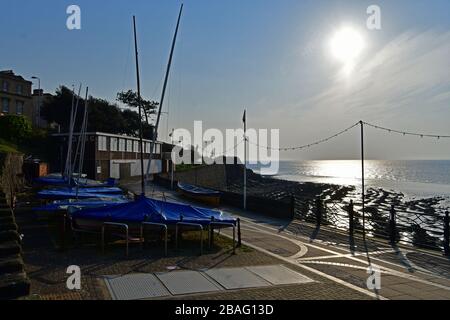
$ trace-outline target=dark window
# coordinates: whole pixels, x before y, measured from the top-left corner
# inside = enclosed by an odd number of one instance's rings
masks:
[[[21,115],[23,114],[24,104],[24,102],[22,101],[16,101],[16,114]]]
[[[23,94],[23,85],[19,84],[16,86],[16,93],[19,94]]]
[[[3,98],[2,101],[2,112],[5,113],[9,113],[9,99],[7,98]]]
[[[8,92],[9,90],[9,82],[5,80],[4,80],[2,84],[2,87],[3,91]]]

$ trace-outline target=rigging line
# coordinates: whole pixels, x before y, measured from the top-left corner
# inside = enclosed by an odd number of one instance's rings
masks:
[[[360,122],[358,122],[353,125],[332,135],[317,141],[307,144],[299,146],[291,147],[274,148],[272,147],[266,146],[262,146],[257,143],[252,142],[249,140],[248,142],[253,145],[255,145],[261,148],[265,148],[269,150],[275,150],[284,151],[297,150],[311,147],[328,141],[341,135],[354,128],[355,127],[360,125]]]
[[[362,121],[364,122],[362,123],[373,128],[390,132],[391,133],[396,133],[404,135],[417,136],[421,137],[421,138],[425,137],[432,138],[438,138],[436,139],[445,138],[450,138],[450,135],[438,135],[430,134],[418,133],[403,131],[383,127]]]

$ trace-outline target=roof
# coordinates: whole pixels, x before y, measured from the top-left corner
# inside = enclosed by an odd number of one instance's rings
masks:
[[[11,79],[18,80],[25,82],[32,83],[32,82],[25,79],[22,76],[14,74],[15,73],[11,70],[2,70],[4,71],[0,71],[0,76],[6,77]]]
[[[136,137],[124,135],[115,134],[100,132],[87,132],[86,135],[91,136],[105,136],[109,137],[127,139],[139,141],[141,139],[138,137]],[[51,136],[58,137],[67,136],[70,134],[68,133],[57,133],[55,134],[51,134]],[[152,140],[147,139],[143,139],[144,142],[152,142]],[[162,141],[156,141],[156,143],[161,144],[165,143]],[[81,134],[79,133],[75,133],[74,131],[73,135],[77,136]]]

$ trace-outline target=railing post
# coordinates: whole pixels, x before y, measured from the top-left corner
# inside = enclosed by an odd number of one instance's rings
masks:
[[[291,219],[294,219],[295,215],[295,196],[293,195],[291,195],[290,199],[291,215]]]
[[[241,223],[240,218],[237,218],[237,225],[238,231],[237,229],[238,235],[238,247],[241,247]]]
[[[450,256],[450,228],[449,224],[450,224],[449,212],[447,211],[445,212],[444,221],[444,255],[446,256]]]
[[[390,219],[389,223],[390,227],[389,229],[390,233],[390,241],[392,244],[396,243],[396,221],[396,213],[394,205],[391,206],[390,215]]]
[[[349,233],[350,237],[354,237],[354,207],[353,200],[350,200],[349,207],[348,205],[349,223]]]
[[[316,225],[319,226],[321,225],[322,215],[323,208],[322,206],[322,202],[319,196],[318,198],[317,196],[316,201]]]

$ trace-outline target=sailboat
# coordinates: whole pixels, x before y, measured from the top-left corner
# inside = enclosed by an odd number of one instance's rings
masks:
[[[196,225],[207,226],[215,225],[215,228],[220,228],[236,226],[237,219],[225,215],[220,211],[186,205],[153,199],[145,196],[145,178],[143,168],[142,127],[140,128],[141,160],[141,195],[136,200],[123,204],[115,204],[99,208],[77,210],[73,208],[69,208],[69,215],[73,225],[79,230],[99,232],[105,222],[109,222],[126,224],[130,234],[137,234],[142,226],[142,223],[155,223],[165,225],[166,228],[174,228],[179,222],[188,223],[195,223]],[[155,130],[157,133],[157,129],[166,87],[179,26],[183,8],[181,4],[171,49],[163,89]],[[135,17],[133,15],[133,21],[137,77],[137,83],[138,99],[141,100],[140,88],[138,54]],[[153,146],[157,138],[156,133],[152,138],[152,144]],[[142,108],[139,104],[139,114]]]

